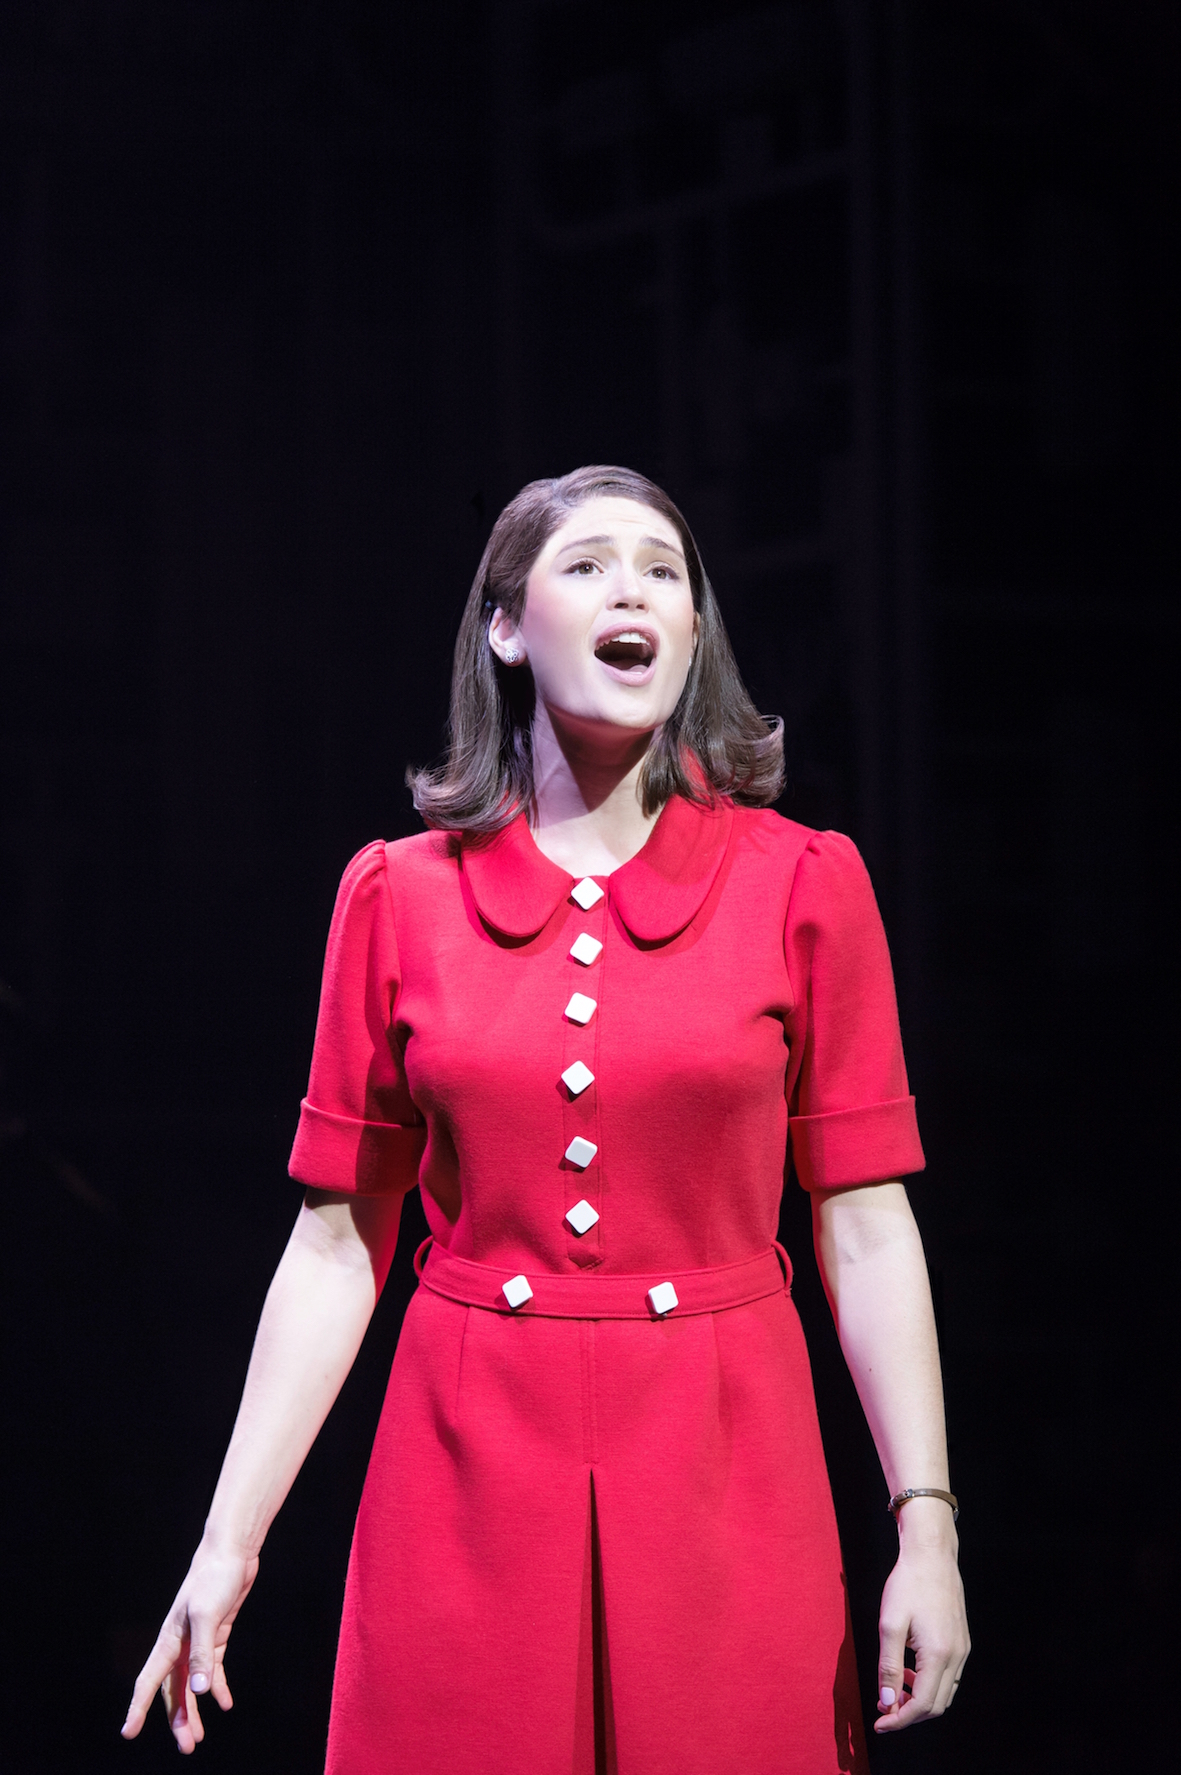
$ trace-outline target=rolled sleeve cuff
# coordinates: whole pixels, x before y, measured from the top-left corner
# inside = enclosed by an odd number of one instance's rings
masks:
[[[913,1096],[820,1115],[794,1117],[789,1124],[796,1175],[805,1190],[838,1188],[885,1181],[923,1170],[925,1161],[919,1137]]]
[[[418,1170],[428,1134],[425,1126],[367,1122],[321,1110],[305,1099],[301,1104],[299,1123],[289,1164],[289,1175],[310,1187],[362,1195],[404,1193],[418,1184]]]

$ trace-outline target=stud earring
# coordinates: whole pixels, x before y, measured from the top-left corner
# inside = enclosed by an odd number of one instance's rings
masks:
[[[513,666],[519,663],[522,656],[519,648],[515,644],[511,644],[506,647],[504,655],[504,663],[509,666]]]

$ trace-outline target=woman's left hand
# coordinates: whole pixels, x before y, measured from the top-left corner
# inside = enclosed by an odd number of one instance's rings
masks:
[[[879,1714],[874,1731],[885,1734],[942,1714],[954,1699],[970,1649],[963,1587],[957,1562],[954,1532],[932,1532],[916,1518],[903,1527],[898,1560],[884,1588],[880,1615]],[[914,1670],[905,1667],[904,1655],[908,1647],[914,1652]],[[928,1503],[917,1499],[905,1505],[904,1514]]]

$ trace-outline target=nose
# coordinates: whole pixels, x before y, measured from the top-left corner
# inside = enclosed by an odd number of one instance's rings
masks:
[[[609,607],[615,609],[648,609],[645,584],[635,569],[625,564],[620,564],[617,582],[612,586]]]

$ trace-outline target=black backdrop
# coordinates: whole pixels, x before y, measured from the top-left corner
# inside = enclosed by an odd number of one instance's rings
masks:
[[[889,926],[930,1167],[912,1191],[928,1243],[948,1370],[953,1468],[977,1650],[949,1718],[874,1748],[877,1771],[1113,1770],[1163,1758],[1160,1658],[1176,1575],[1160,1365],[1172,1263],[1164,1221],[1176,966],[1163,893],[1173,867],[1167,792],[1173,339],[1166,224],[1175,203],[1176,14],[1165,2],[853,0],[375,4],[10,0],[0,17],[4,599],[0,622],[0,1166],[5,1200],[6,1769],[153,1769],[175,1755],[159,1713],[134,1747],[116,1738],[130,1684],[199,1533],[267,1281],[297,1204],[284,1167],[310,1048],[323,938],[338,872],[362,842],[415,829],[401,773],[439,750],[452,633],[491,519],[523,480],[592,460],[626,461],[670,486],[695,527],[756,700],[788,723],[789,816],[850,831],[869,859]],[[357,1370],[278,1523],[230,1652],[237,1711],[210,1721],[209,1769],[315,1771],[320,1763],[347,1541],[422,1214],[412,1198],[402,1252]],[[807,1258],[807,1204],[792,1184],[783,1214],[814,1359],[867,1681],[873,1683],[873,1609],[892,1543],[880,1480]]]

